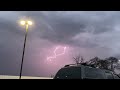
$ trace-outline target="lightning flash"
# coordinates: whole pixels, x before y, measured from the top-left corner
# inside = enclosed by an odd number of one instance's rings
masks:
[[[66,48],[68,47],[63,47],[64,51],[63,49],[63,53],[57,54],[56,55],[56,51],[61,47],[59,46],[55,48],[54,52],[54,56],[48,57],[47,56],[47,60],[53,61],[51,60],[56,58],[57,58],[57,57],[62,55],[65,54]]]

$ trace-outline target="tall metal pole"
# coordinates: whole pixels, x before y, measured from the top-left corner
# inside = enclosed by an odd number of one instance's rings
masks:
[[[20,73],[19,79],[21,79],[22,71],[23,65],[24,55],[25,51],[26,41],[28,30],[28,24],[26,24],[26,30],[24,42],[23,52],[22,56],[22,60],[21,64]]]

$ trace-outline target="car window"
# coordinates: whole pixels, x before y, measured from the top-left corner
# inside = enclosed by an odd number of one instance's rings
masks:
[[[102,70],[94,68],[85,67],[85,79],[104,79],[104,72],[103,74]]]
[[[79,67],[72,67],[68,68],[64,68],[58,71],[58,72],[55,77],[55,79],[80,79],[81,77],[81,68]]]
[[[109,79],[114,79],[113,75],[112,74],[112,73],[107,72],[105,73],[108,80]]]

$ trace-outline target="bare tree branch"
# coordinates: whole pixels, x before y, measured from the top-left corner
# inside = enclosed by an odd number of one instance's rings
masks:
[[[81,56],[79,55],[81,54],[78,55],[74,57],[73,58],[76,64],[79,64],[84,62],[84,58]]]

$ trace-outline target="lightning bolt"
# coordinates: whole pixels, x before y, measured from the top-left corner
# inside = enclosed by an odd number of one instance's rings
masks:
[[[59,54],[56,54],[56,51],[61,47],[59,46],[55,48],[54,52],[54,56],[50,57],[47,57],[47,60],[53,61],[51,60],[54,59],[58,56],[60,56],[64,54],[65,54],[66,48],[68,47],[64,47],[64,49],[63,53]]]

